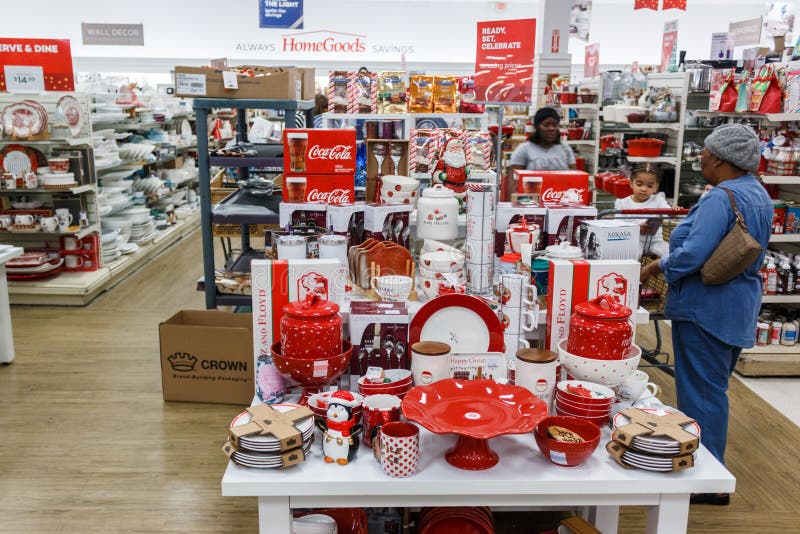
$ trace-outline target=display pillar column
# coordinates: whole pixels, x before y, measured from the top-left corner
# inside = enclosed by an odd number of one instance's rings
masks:
[[[571,71],[571,56],[568,51],[571,2],[566,2],[562,0],[540,0],[536,34],[536,54],[534,64],[533,104],[538,109],[543,103],[544,90],[550,76],[555,75],[569,76]]]

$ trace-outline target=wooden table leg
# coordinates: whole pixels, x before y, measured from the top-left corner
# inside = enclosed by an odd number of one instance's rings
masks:
[[[685,533],[688,525],[689,503],[690,494],[686,493],[682,494],[662,494],[660,500],[660,504],[649,508],[647,512],[647,528],[646,532],[649,534],[674,534]]]
[[[258,497],[259,529],[260,534],[292,534],[292,516],[289,499],[290,498],[278,496],[276,497]]]

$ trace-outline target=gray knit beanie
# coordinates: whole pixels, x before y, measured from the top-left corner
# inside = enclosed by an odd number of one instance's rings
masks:
[[[705,139],[704,144],[709,151],[721,159],[728,162],[745,171],[754,172],[758,170],[760,159],[760,145],[758,136],[751,127],[737,123],[720,125]]]

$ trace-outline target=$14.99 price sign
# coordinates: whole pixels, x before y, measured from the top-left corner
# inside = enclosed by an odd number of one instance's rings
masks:
[[[71,52],[69,40],[0,38],[0,91],[36,93],[46,91],[74,91],[74,81]]]
[[[477,39],[475,87],[477,101],[488,102],[531,103],[532,99],[533,68],[535,49],[536,19],[520,19],[477,23]]]

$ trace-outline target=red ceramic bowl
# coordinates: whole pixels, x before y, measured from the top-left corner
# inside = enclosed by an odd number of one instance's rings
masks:
[[[665,142],[659,139],[645,138],[633,139],[627,142],[628,154],[632,157],[657,157],[661,156],[662,150]]]
[[[609,416],[603,417],[590,417],[578,415],[569,411],[564,410],[560,408],[556,407],[555,411],[558,416],[562,416],[576,418],[590,423],[594,425],[599,428],[607,426],[610,418]]]
[[[600,429],[596,426],[579,418],[558,416],[550,416],[539,422],[534,432],[536,442],[541,452],[550,462],[560,466],[569,467],[576,467],[586,461],[593,453],[599,443],[601,435]],[[554,425],[570,430],[582,437],[585,441],[581,443],[569,443],[557,441],[547,436],[547,428]]]
[[[615,197],[620,198],[626,198],[633,194],[632,189],[629,180],[626,178],[618,178],[612,182],[612,193]]]
[[[339,377],[350,362],[353,347],[349,341],[343,340],[343,352],[338,355],[310,360],[306,359],[290,358],[281,354],[281,346],[280,342],[274,344],[271,351],[274,362],[278,370],[291,385],[299,385],[305,387],[323,387]]]
[[[615,394],[613,390],[605,386],[586,381],[572,380],[559,381],[556,388],[556,395],[567,401],[577,404],[591,405],[600,407],[605,406],[610,406],[615,398]],[[570,388],[579,388],[592,391],[592,396],[586,396],[570,391]]]
[[[602,417],[608,418],[611,411],[611,407],[605,408],[600,410],[596,410],[568,403],[560,399],[556,398],[555,403],[556,408],[562,409],[569,412],[573,415],[583,417],[599,418]]]

